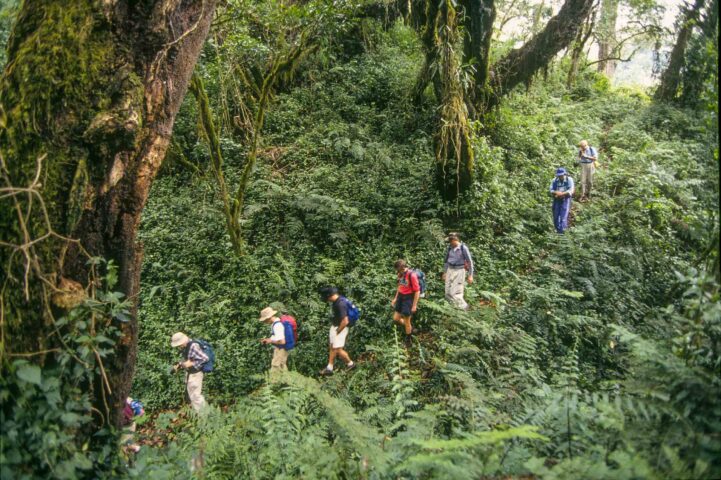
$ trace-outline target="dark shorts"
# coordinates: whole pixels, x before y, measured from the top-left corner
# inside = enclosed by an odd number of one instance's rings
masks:
[[[398,295],[394,310],[404,316],[408,316],[412,315],[412,309],[414,294],[398,294]]]

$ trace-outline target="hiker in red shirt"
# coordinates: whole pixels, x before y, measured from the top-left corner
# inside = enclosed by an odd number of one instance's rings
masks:
[[[405,342],[406,346],[410,346],[411,342],[411,335],[413,331],[411,321],[412,315],[416,313],[417,307],[421,292],[420,286],[417,274],[408,268],[407,263],[403,260],[397,260],[394,265],[397,273],[398,281],[398,287],[395,296],[391,302],[394,312],[393,318],[394,322],[404,327],[405,333]]]

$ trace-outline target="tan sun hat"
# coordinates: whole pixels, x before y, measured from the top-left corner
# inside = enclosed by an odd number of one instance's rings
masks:
[[[171,338],[171,346],[174,347],[178,347],[184,344],[189,341],[189,337],[185,334],[181,332],[176,332],[178,333],[173,334]]]
[[[277,311],[275,310],[271,307],[266,307],[260,312],[260,316],[258,320],[262,322],[266,320],[271,318],[277,314]]]

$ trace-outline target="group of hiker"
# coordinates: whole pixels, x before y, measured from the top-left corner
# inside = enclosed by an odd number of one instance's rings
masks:
[[[319,290],[320,298],[331,306],[328,339],[329,350],[327,365],[318,373],[322,376],[328,376],[334,373],[336,359],[340,358],[348,371],[357,367],[345,348],[349,332],[359,319],[360,311],[351,300],[341,295],[336,287],[328,286]],[[176,332],[171,339],[171,346],[182,350],[182,361],[172,367],[172,371],[185,370],[188,397],[194,410],[200,411],[207,405],[202,393],[203,375],[212,371],[215,356],[211,346],[203,340],[192,339],[182,332]],[[390,303],[393,310],[393,322],[401,327],[405,335],[404,343],[407,348],[411,345],[414,332],[412,320],[417,311],[420,298],[424,296],[426,287],[425,276],[422,271],[410,268],[404,259],[399,259],[394,263],[397,279],[397,287]],[[460,239],[458,234],[450,233],[446,239],[448,243],[444,261],[442,278],[445,283],[445,299],[459,309],[466,310],[470,307],[464,297],[465,283],[472,284],[474,277],[474,264],[470,250]],[[288,355],[298,341],[296,319],[289,314],[281,314],[269,305],[261,310],[258,320],[270,326],[270,336],[260,339],[260,343],[273,346],[270,372],[287,371]],[[559,167],[550,187],[550,193],[553,197],[553,215],[554,227],[558,233],[562,233],[568,228],[568,216],[575,189],[574,180],[563,167]],[[597,150],[584,140],[579,143],[578,159],[581,169],[582,202],[589,200],[598,156]]]
[[[327,364],[319,373],[322,377],[334,374],[336,359],[342,360],[347,370],[352,370],[357,366],[345,348],[350,329],[355,325],[360,316],[360,309],[333,286],[326,286],[319,290],[320,298],[331,306],[328,339],[329,350]],[[202,392],[204,374],[212,371],[215,355],[211,346],[203,340],[193,339],[181,331],[171,336],[171,346],[180,349],[183,360],[171,367],[171,373],[185,369],[187,392],[193,410],[200,412],[207,405]],[[417,311],[420,298],[424,296],[426,288],[425,274],[420,270],[410,268],[404,260],[400,259],[393,264],[396,272],[397,287],[390,303],[393,310],[393,321],[403,329],[405,347],[411,346],[413,333],[412,318]],[[470,307],[464,298],[464,284],[473,282],[474,266],[471,252],[456,233],[450,233],[446,239],[448,243],[443,268],[442,277],[445,283],[445,298],[459,309],[466,310]],[[297,344],[297,321],[289,314],[280,314],[274,307],[268,306],[261,310],[258,321],[270,326],[270,336],[260,339],[260,343],[273,346],[270,372],[287,371],[288,354]]]
[[[575,193],[575,184],[573,179],[563,167],[559,167],[556,171],[555,178],[551,181],[550,193],[553,197],[552,211],[554,226],[557,233],[562,234],[568,227],[568,217],[570,210],[572,199]],[[588,140],[582,140],[579,144],[578,157],[578,161],[581,171],[581,186],[582,192],[580,200],[582,202],[590,200],[593,178],[597,164],[598,154],[595,148],[589,145]]]

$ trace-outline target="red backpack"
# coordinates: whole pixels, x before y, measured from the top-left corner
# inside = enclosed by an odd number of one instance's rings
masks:
[[[296,319],[293,316],[286,314],[280,316],[279,320],[283,323],[289,323],[292,327],[293,334],[295,342],[296,343],[298,342],[297,323]]]

